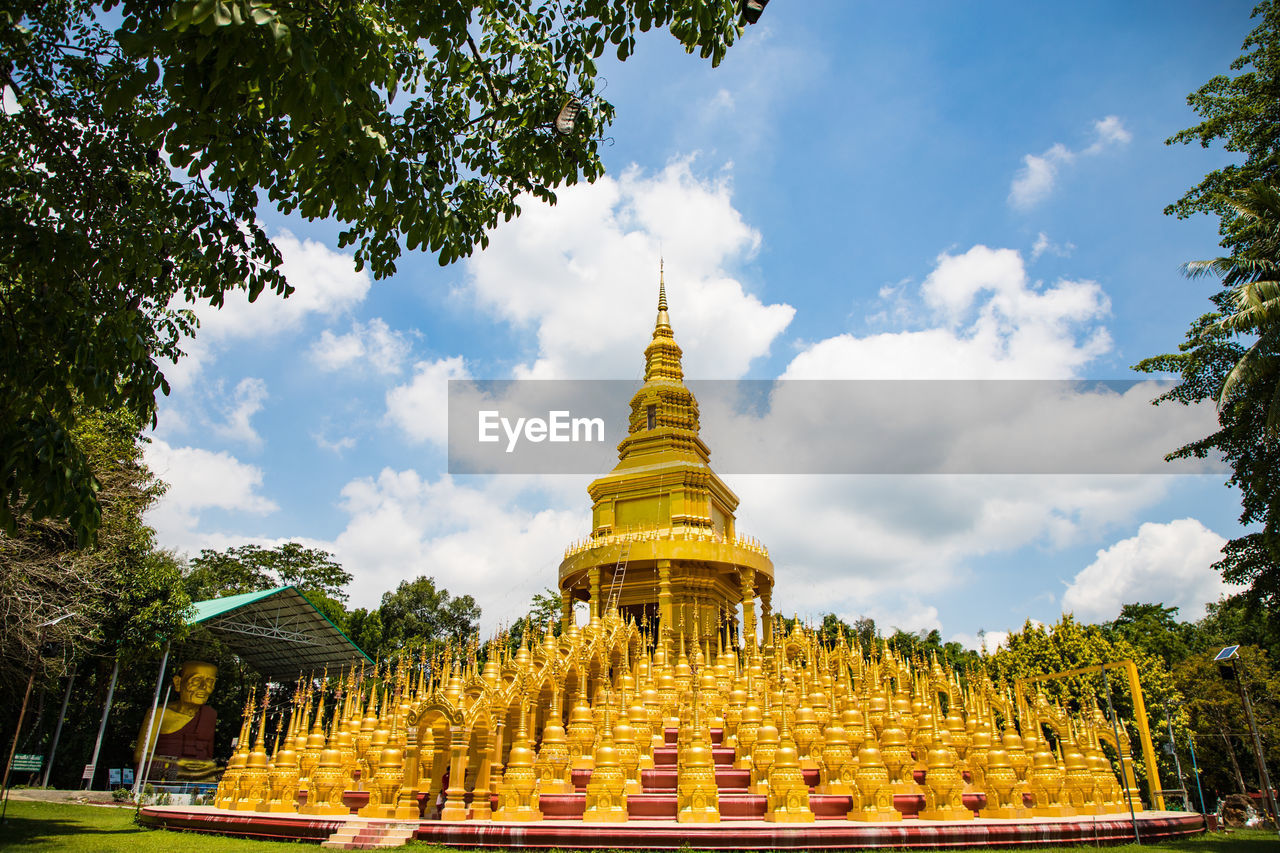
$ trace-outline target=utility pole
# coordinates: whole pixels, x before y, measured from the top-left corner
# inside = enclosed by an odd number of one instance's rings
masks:
[[[1242,663],[1238,653],[1239,645],[1223,648],[1213,660],[1219,664],[1219,674],[1226,679],[1235,681],[1238,687],[1250,732],[1260,781],[1265,790],[1266,801],[1274,825],[1280,833],[1280,811],[1277,806],[1253,712],[1250,697],[1245,681]]]
[[[1190,811],[1189,796],[1185,783],[1179,757],[1177,751],[1172,723],[1170,706],[1166,698],[1165,705],[1166,717],[1169,739],[1168,751],[1174,760],[1176,773],[1184,811]]]

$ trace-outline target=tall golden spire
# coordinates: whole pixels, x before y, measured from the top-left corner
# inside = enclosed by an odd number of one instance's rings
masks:
[[[681,360],[682,351],[675,341],[668,314],[668,306],[666,297],[663,264],[660,259],[660,283],[657,315],[652,339],[645,351],[645,382],[681,383],[683,379]]]

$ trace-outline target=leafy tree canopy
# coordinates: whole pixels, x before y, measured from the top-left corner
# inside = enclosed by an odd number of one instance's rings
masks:
[[[1181,383],[1155,401],[1188,405],[1211,401],[1218,406],[1219,430],[1170,453],[1168,459],[1221,456],[1232,468],[1228,484],[1239,488],[1242,500],[1241,524],[1256,528],[1226,544],[1217,567],[1228,581],[1248,585],[1250,602],[1274,606],[1280,602],[1280,325],[1280,7],[1268,0],[1253,10],[1259,22],[1244,43],[1244,53],[1231,65],[1237,77],[1216,76],[1188,99],[1205,121],[1170,138],[1169,143],[1198,140],[1203,146],[1220,139],[1228,150],[1245,153],[1245,162],[1214,171],[1166,211],[1183,216],[1198,210],[1220,214],[1223,244],[1231,250],[1228,256],[1188,263],[1184,269],[1190,277],[1220,277],[1223,287],[1210,297],[1215,310],[1195,320],[1178,352],[1145,359],[1134,367],[1143,372],[1168,372],[1180,375]]]
[[[140,425],[125,412],[80,412],[71,438],[100,484],[102,523],[96,545],[81,548],[67,523],[21,517],[13,533],[0,533],[0,620],[4,625],[5,642],[0,645],[0,694],[25,678],[38,658],[38,638],[59,651],[64,664],[88,655],[141,654],[157,648],[168,637],[180,635],[189,599],[181,587],[178,564],[172,555],[155,549],[154,533],[142,520],[143,513],[164,490],[143,463]],[[38,625],[66,613],[68,618],[42,632]]]
[[[1185,699],[1182,708],[1195,735],[1203,786],[1210,792],[1225,793],[1261,789],[1242,700],[1237,682],[1223,678],[1210,652],[1189,657],[1174,669],[1174,681]],[[1264,650],[1248,645],[1240,647],[1237,672],[1249,693],[1266,760],[1273,767],[1280,758],[1280,689],[1280,677]]]
[[[14,533],[18,516],[66,518],[81,544],[88,543],[101,523],[100,484],[73,438],[77,406],[126,412],[145,425],[156,417],[155,394],[169,390],[159,364],[177,358],[196,321],[184,305],[204,301],[219,307],[231,290],[290,292],[278,254],[257,218],[258,205],[343,224],[340,244],[354,246],[356,263],[381,278],[392,274],[402,247],[426,249],[446,265],[487,242],[487,230],[517,214],[521,195],[554,202],[554,188],[603,174],[598,150],[615,112],[598,94],[598,60],[608,49],[624,60],[634,51],[638,32],[665,27],[681,44],[718,64],[740,32],[738,0],[403,0],[359,3],[264,0],[15,0],[0,12],[0,85],[12,107],[0,112],[0,398],[0,527]]]
[[[1252,17],[1259,22],[1243,42],[1241,55],[1231,63],[1231,69],[1240,73],[1234,76],[1218,75],[1187,97],[1188,104],[1204,119],[1199,124],[1181,131],[1168,139],[1167,144],[1198,142],[1204,148],[1219,140],[1228,151],[1244,153],[1244,162],[1215,170],[1164,211],[1184,218],[1196,212],[1213,212],[1222,217],[1223,245],[1233,248],[1249,241],[1229,203],[1235,193],[1261,180],[1274,180],[1280,173],[1280,7],[1272,0],[1267,0],[1255,6]]]
[[[347,599],[346,587],[352,580],[352,575],[341,567],[328,552],[291,542],[267,550],[254,544],[233,547],[222,551],[206,549],[190,560],[184,583],[192,600],[201,600],[270,589],[285,585],[294,585],[332,621],[342,629],[346,624],[346,612],[343,606]]]
[[[1115,641],[1123,639],[1133,646],[1141,648],[1160,657],[1167,669],[1183,660],[1193,652],[1196,640],[1196,628],[1193,624],[1177,621],[1179,607],[1169,607],[1159,604],[1132,603],[1124,605],[1119,616],[1112,622],[1103,624],[1104,631]]]
[[[450,642],[456,647],[477,635],[481,611],[471,595],[453,596],[446,590],[437,587],[433,578],[421,576],[414,580],[402,582],[396,590],[384,593],[378,614],[383,629],[380,653],[384,654],[418,647],[423,644]]]
[[[526,616],[517,620],[510,626],[507,641],[510,648],[516,649],[524,642],[526,628],[531,627],[531,642],[536,645],[544,634],[547,625],[551,622],[553,635],[559,636],[561,632],[562,598],[560,593],[550,588],[545,588],[542,592],[536,593],[530,603]]]
[[[1173,677],[1158,654],[1145,646],[1115,633],[1110,625],[1088,625],[1080,623],[1071,614],[1065,614],[1052,627],[1028,622],[987,660],[987,670],[993,677],[1011,684],[1018,680],[1130,659],[1134,661],[1147,709],[1153,726],[1162,721],[1166,704],[1180,700]],[[1116,714],[1126,727],[1134,749],[1137,773],[1141,781],[1146,779],[1147,771],[1138,747],[1139,737],[1134,720],[1134,704],[1123,670],[1113,670],[1107,675],[1097,672],[1038,682],[1027,688],[1028,693],[1037,688],[1052,701],[1060,701],[1071,710],[1091,709],[1093,703],[1105,711],[1109,692]],[[1167,779],[1172,771],[1172,759],[1167,762],[1158,754],[1161,777]],[[1162,618],[1157,611],[1136,611],[1129,608],[1130,617],[1139,616]],[[1178,716],[1174,721],[1175,730],[1185,741],[1185,720]]]

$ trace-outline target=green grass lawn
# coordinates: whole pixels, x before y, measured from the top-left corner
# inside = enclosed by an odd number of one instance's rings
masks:
[[[19,801],[10,801],[6,823],[0,829],[0,850],[47,853],[206,853],[274,853],[286,850],[298,853],[298,843],[257,841],[143,828],[134,824],[134,810],[130,808]],[[1107,848],[1114,851],[1167,851],[1171,853],[1266,853],[1280,849],[1280,838],[1273,832],[1242,830],[1229,833],[1208,834],[1187,840],[1151,845]],[[407,848],[422,853],[449,849],[422,843],[413,843]],[[1044,850],[1082,851],[1087,845],[1073,848],[1040,848]],[[319,846],[307,845],[308,849],[320,850]]]
[[[0,850],[39,853],[254,853],[275,853],[279,851],[322,850],[313,843],[259,841],[145,828],[134,824],[134,808],[21,801],[12,801],[8,803],[7,821],[0,829]],[[432,845],[414,843],[407,848],[419,853],[445,850]]]

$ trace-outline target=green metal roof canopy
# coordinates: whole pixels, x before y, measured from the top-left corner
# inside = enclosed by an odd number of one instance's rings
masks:
[[[201,624],[269,680],[286,683],[296,680],[299,674],[318,673],[327,667],[332,674],[346,668],[373,661],[360,649],[294,586],[285,586],[274,589],[196,602],[186,622],[192,625]]]

